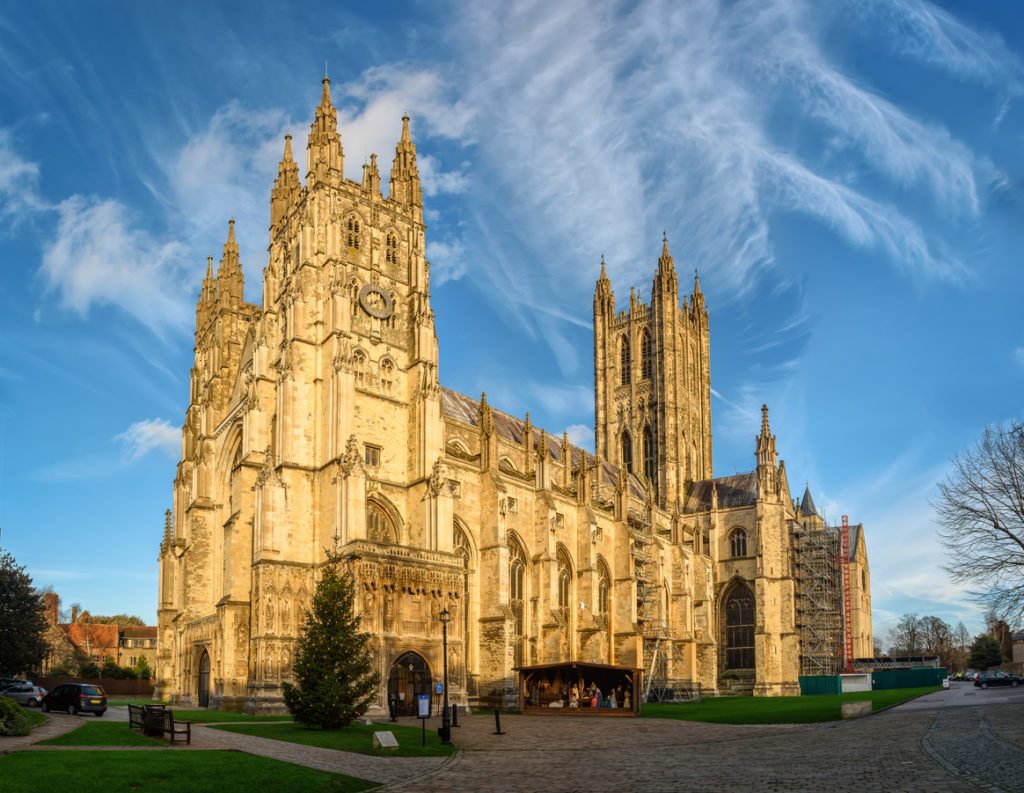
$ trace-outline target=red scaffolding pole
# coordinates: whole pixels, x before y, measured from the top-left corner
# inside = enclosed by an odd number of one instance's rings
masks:
[[[844,672],[854,672],[852,624],[852,611],[851,596],[849,524],[848,516],[842,515],[842,529],[841,556],[839,561],[842,577],[844,655]]]

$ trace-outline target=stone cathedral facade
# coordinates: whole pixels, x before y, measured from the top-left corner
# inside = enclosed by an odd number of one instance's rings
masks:
[[[455,702],[512,702],[518,665],[574,660],[642,666],[652,612],[674,647],[672,677],[699,681],[708,695],[743,679],[761,696],[796,693],[801,647],[788,533],[808,515],[792,498],[766,414],[755,443],[756,467],[750,474],[713,479],[708,314],[698,281],[683,299],[666,241],[657,261],[649,306],[631,292],[628,309],[619,311],[602,263],[594,300],[596,455],[515,416],[442,386],[425,248],[422,194],[408,117],[403,118],[385,197],[375,154],[356,181],[345,177],[343,148],[326,78],[308,140],[305,185],[287,138],[271,197],[269,253],[260,305],[247,303],[232,221],[216,275],[210,259],[196,310],[195,355],[173,495],[160,546],[158,695],[177,703],[271,712],[282,709],[281,683],[290,679],[296,637],[328,553],[355,577],[358,609],[382,678],[379,705],[392,693],[404,709],[442,676],[440,612],[448,608],[450,690]],[[862,531],[855,579],[860,587],[860,655],[871,655],[869,586]],[[639,572],[640,533],[649,552]]]

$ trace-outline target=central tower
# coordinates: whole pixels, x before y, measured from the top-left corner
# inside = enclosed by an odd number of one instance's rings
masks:
[[[595,397],[596,454],[626,468],[652,487],[655,503],[669,510],[682,500],[687,483],[712,477],[712,461],[708,314],[696,275],[693,293],[680,304],[678,280],[665,238],[653,281],[650,306],[642,302],[631,288],[629,308],[618,312],[603,258],[594,298]]]

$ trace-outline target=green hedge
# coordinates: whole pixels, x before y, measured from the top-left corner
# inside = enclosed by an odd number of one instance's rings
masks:
[[[30,725],[29,720],[19,705],[9,698],[0,696],[0,736],[22,736],[30,734]]]

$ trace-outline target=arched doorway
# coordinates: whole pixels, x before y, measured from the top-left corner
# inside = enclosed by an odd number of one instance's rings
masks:
[[[395,702],[399,716],[415,716],[417,712],[416,699],[419,694],[432,694],[432,675],[425,659],[419,654],[413,651],[408,651],[399,656],[391,667],[388,684],[388,699]]]
[[[198,690],[197,695],[199,707],[205,708],[209,706],[210,690],[210,660],[208,652],[204,649],[201,655],[198,668]]]

